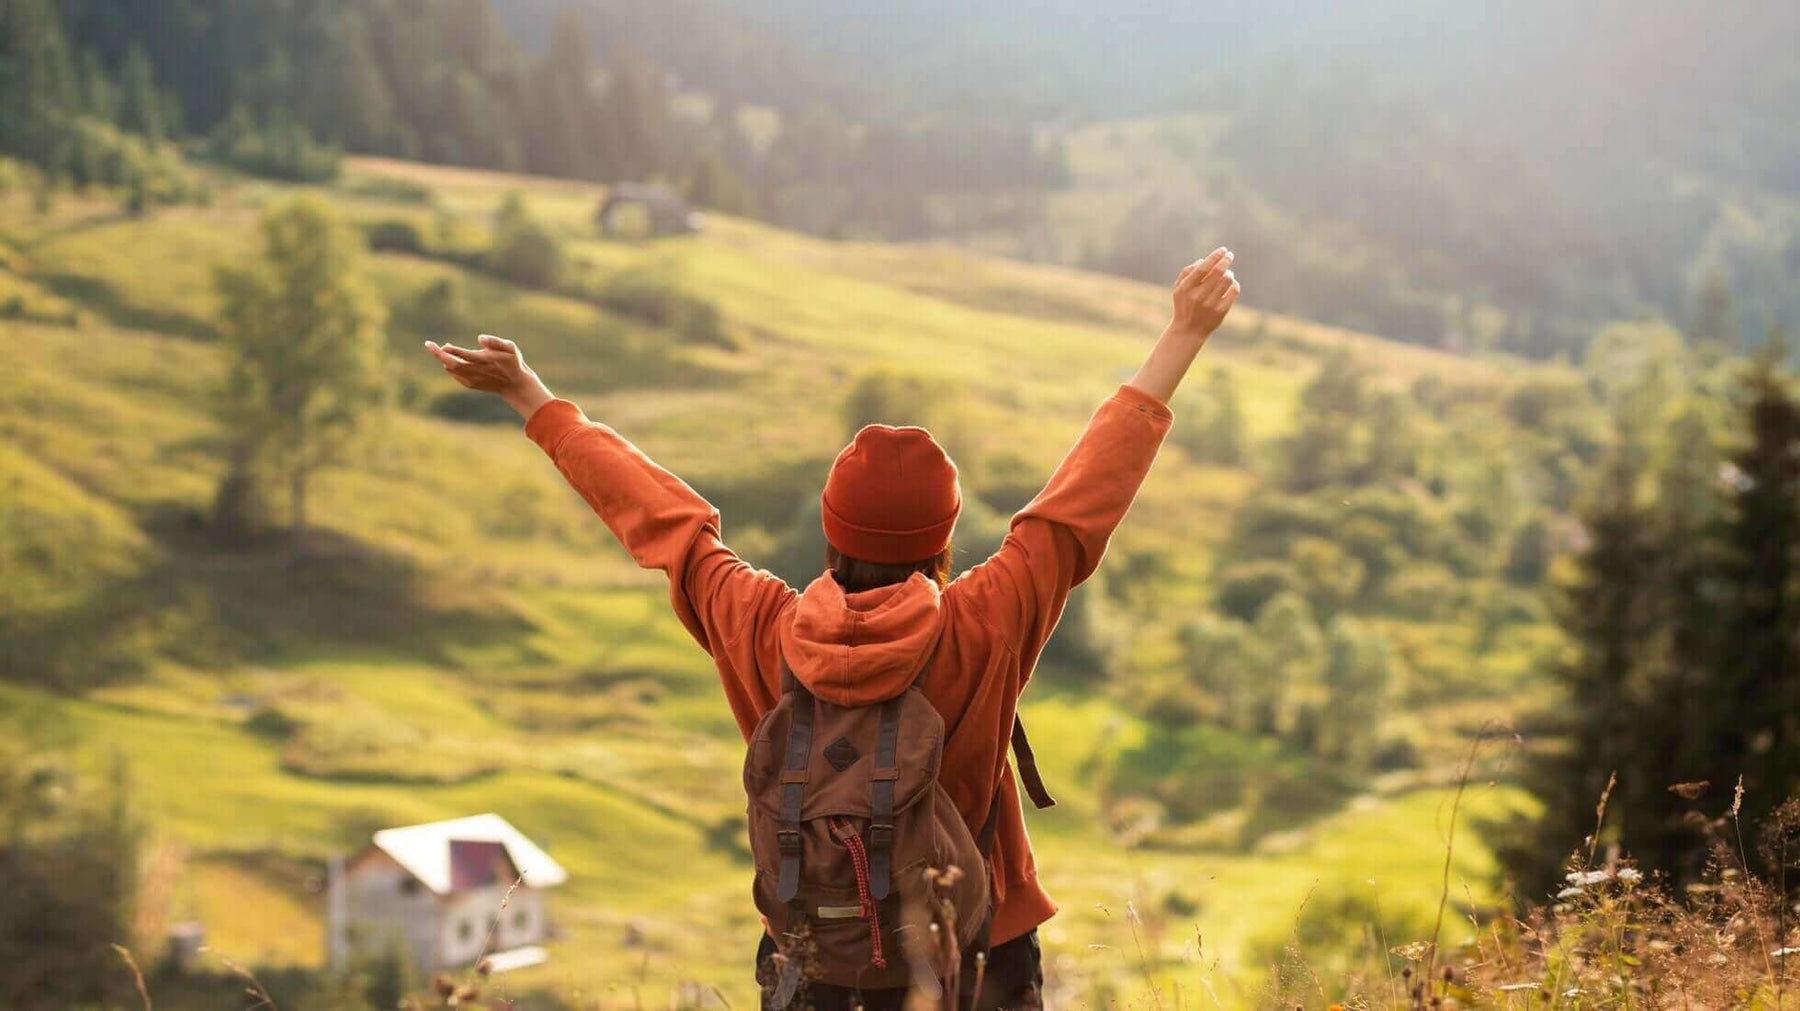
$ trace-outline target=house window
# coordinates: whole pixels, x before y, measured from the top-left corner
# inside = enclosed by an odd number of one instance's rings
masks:
[[[514,912],[513,921],[513,926],[515,930],[523,932],[529,927],[530,921],[530,915],[528,911],[524,909],[520,909]]]
[[[472,939],[474,935],[474,925],[472,920],[464,919],[459,922],[457,932],[459,941],[466,943]]]
[[[403,895],[411,896],[418,893],[420,885],[417,879],[409,876],[400,880],[399,889]]]

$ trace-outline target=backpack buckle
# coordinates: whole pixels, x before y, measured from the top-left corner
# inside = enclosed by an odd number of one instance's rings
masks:
[[[799,854],[802,850],[802,836],[798,830],[778,830],[777,835],[778,849],[781,854]]]
[[[894,826],[890,823],[873,823],[869,826],[868,835],[868,844],[873,849],[885,849],[891,845],[894,834]]]

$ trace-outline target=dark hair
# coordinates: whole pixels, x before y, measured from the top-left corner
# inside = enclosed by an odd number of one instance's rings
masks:
[[[942,551],[930,558],[914,562],[891,564],[869,562],[846,555],[828,543],[826,550],[826,560],[835,579],[847,593],[861,592],[904,582],[915,574],[923,574],[937,583],[940,588],[946,586],[950,579],[954,546],[947,544]]]

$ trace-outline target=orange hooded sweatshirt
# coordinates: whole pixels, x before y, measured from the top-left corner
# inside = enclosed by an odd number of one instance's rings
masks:
[[[641,566],[667,572],[675,614],[717,664],[727,702],[746,739],[778,699],[782,656],[816,696],[840,705],[873,704],[906,690],[937,642],[939,648],[922,690],[945,720],[947,734],[940,780],[973,833],[984,824],[999,785],[1000,818],[992,860],[997,895],[991,941],[997,944],[1019,937],[1052,916],[1057,908],[1039,884],[1007,751],[1017,702],[1071,591],[1097,568],[1111,533],[1125,515],[1173,419],[1167,405],[1128,385],[1103,403],[1043,491],[1015,517],[1000,550],[941,589],[922,574],[900,584],[847,595],[827,572],[801,591],[746,563],[722,543],[719,513],[696,492],[605,425],[593,423],[570,401],[550,401],[533,414],[525,429]]]

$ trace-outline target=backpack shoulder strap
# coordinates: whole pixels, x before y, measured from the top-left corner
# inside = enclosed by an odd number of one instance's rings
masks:
[[[1056,802],[1046,789],[1037,766],[1034,753],[1020,718],[1015,717],[1011,739],[1014,756],[1014,764],[1025,790],[1036,808],[1043,809],[1055,806]],[[985,857],[989,855],[996,840],[1003,783],[997,783],[988,816],[977,836],[976,842],[980,851]]]
[[[1015,765],[1023,785],[1036,808],[1045,809],[1055,806],[1056,802],[1045,787],[1021,717],[1015,714],[1011,737],[1011,745],[1014,753]]]
[[[802,841],[800,824],[809,764],[815,716],[815,700],[812,694],[794,675],[784,659],[782,663],[783,694],[792,696],[790,724],[788,730],[783,770],[780,777],[782,792],[777,837],[780,857],[776,897],[784,903],[793,901],[798,892],[801,866]]]
[[[871,897],[877,901],[885,899],[891,891],[891,857],[894,833],[893,820],[896,782],[898,778],[897,751],[900,712],[904,698],[896,696],[881,703],[875,762],[871,774],[871,818],[868,833],[868,853]],[[941,630],[938,643],[934,645],[911,685],[912,689],[922,689],[926,675],[935,661],[942,636]]]

